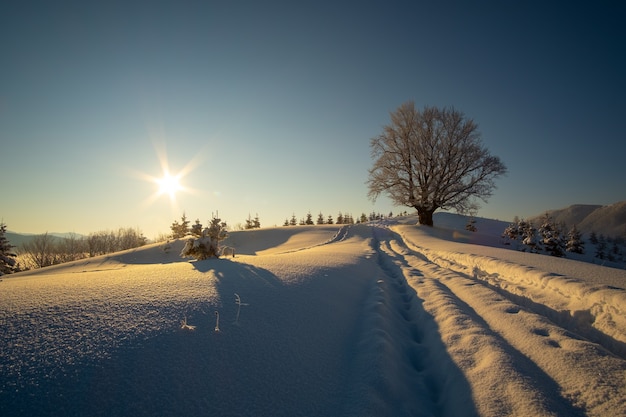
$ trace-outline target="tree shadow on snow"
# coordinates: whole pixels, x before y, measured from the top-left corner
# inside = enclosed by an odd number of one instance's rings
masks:
[[[211,305],[204,300],[190,299],[184,308],[179,306],[173,325],[144,340],[131,339],[110,353],[110,359],[87,357],[74,366],[58,365],[52,378],[42,378],[38,385],[12,393],[0,393],[0,414],[15,416],[135,416],[228,415],[328,415],[324,408],[327,393],[319,389],[323,385],[317,376],[319,361],[300,356],[299,352],[313,350],[311,341],[301,338],[303,324],[293,310],[302,304],[302,289],[291,289],[270,271],[247,264],[223,259],[212,259],[191,263],[198,271],[213,274],[217,279],[219,301]],[[186,323],[196,329],[183,329],[178,323],[188,312]],[[240,295],[241,305],[236,304],[235,292]],[[135,306],[120,306],[120,308],[139,308]]]

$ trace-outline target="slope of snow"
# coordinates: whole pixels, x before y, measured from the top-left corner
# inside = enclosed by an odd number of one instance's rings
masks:
[[[413,227],[411,218],[370,225],[290,227],[233,232],[226,243],[237,250],[234,258],[191,261],[179,258],[182,240],[15,275],[0,282],[0,376],[0,416],[178,416],[182,415],[265,416],[515,416],[582,415],[613,416],[626,414],[625,283],[624,271],[494,247],[503,228],[497,221],[485,221],[474,235],[460,230],[457,218],[442,216],[438,228]]]

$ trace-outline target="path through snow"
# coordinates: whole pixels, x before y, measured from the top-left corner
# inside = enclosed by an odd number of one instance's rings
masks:
[[[473,245],[449,243],[409,225],[370,225],[279,228],[232,233],[228,244],[237,248],[236,258],[190,262],[177,257],[183,242],[176,242],[166,254],[159,245],[13,276],[0,282],[0,350],[0,416],[98,416],[218,415],[225,416],[503,416],[593,415],[610,417],[626,414],[626,363],[624,352],[624,289],[593,284],[537,266],[517,263],[493,248],[487,256]],[[221,319],[216,333],[216,311]],[[245,305],[236,304],[235,292]],[[181,321],[196,329],[181,328]]]

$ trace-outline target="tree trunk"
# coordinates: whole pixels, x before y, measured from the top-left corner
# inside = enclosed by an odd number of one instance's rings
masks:
[[[429,226],[433,227],[433,214],[435,210],[431,209],[425,209],[420,207],[416,207],[418,214],[418,224],[423,225]]]

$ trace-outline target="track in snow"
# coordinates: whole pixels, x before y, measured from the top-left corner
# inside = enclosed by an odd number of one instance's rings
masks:
[[[532,410],[533,415],[568,415],[603,414],[612,410],[626,410],[620,383],[614,385],[606,382],[623,376],[624,364],[601,347],[572,332],[553,323],[549,318],[518,303],[519,297],[508,297],[480,279],[467,276],[432,263],[422,254],[407,247],[399,235],[383,227],[374,227],[373,232],[378,261],[386,276],[379,280],[368,305],[370,309],[391,310],[380,314],[380,323],[370,323],[371,328],[364,336],[364,340],[378,332],[383,342],[393,344],[395,340],[405,340],[391,333],[406,333],[411,335],[413,343],[408,346],[385,347],[387,356],[381,355],[379,361],[412,363],[412,368],[401,377],[412,383],[416,393],[414,406],[420,410],[416,415],[450,416],[455,415],[492,415],[504,409],[516,416]],[[475,403],[478,410],[467,409]]]

